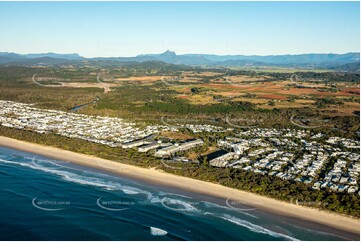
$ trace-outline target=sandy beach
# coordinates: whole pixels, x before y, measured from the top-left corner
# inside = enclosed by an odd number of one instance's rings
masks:
[[[211,183],[175,175],[153,169],[148,169],[120,163],[91,156],[72,152],[52,147],[35,144],[0,136],[0,146],[6,147],[33,153],[69,162],[80,165],[102,170],[116,174],[120,176],[127,177],[180,189],[191,192],[207,195],[239,202],[246,205],[286,216],[332,227],[333,228],[357,234],[360,234],[360,223],[359,219],[349,217],[338,214],[284,202],[247,192],[234,189]]]

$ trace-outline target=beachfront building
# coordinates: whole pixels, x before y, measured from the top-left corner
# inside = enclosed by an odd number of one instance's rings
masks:
[[[128,142],[122,144],[122,148],[130,148],[137,147],[142,145],[151,143],[152,142],[145,139],[138,139],[140,140],[136,140]]]
[[[209,161],[209,163],[211,166],[218,167],[226,167],[229,161],[236,158],[237,156],[238,155],[234,152],[229,152],[225,154],[224,154],[213,159]]]
[[[138,147],[138,151],[141,152],[147,152],[151,150],[155,149],[161,146],[161,142],[155,141],[154,142]]]
[[[174,145],[160,149],[155,152],[155,156],[158,157],[168,157],[178,152],[187,150],[203,144],[204,143],[203,140],[199,139],[195,139],[197,140],[193,140],[183,143]]]

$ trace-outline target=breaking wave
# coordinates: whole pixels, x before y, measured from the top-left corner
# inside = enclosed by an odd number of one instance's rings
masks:
[[[151,193],[137,188],[123,185],[118,182],[108,181],[104,179],[93,177],[76,174],[76,173],[63,170],[53,169],[49,167],[42,166],[40,163],[34,162],[18,162],[1,159],[0,158],[0,162],[22,166],[37,170],[56,175],[67,181],[83,185],[87,185],[102,188],[108,190],[118,191],[122,191],[126,194],[134,195],[140,193],[145,194],[148,200],[152,196]],[[52,164],[55,162],[45,160],[41,160],[44,162],[49,162],[47,163]]]
[[[168,209],[176,211],[192,212],[201,213],[201,210],[200,210],[194,206],[196,203],[173,198],[165,197],[160,200],[160,201],[162,205]]]
[[[288,235],[283,234],[272,231],[263,227],[235,217],[225,214],[222,216],[216,216],[230,222],[246,228],[253,232],[258,233],[260,233],[272,236],[273,237],[279,238],[283,238],[287,240],[298,240]]]
[[[150,231],[153,236],[163,236],[168,234],[169,233],[165,230],[160,229],[155,227],[150,227]]]
[[[259,217],[257,217],[257,216],[247,212],[240,210],[235,209],[225,206],[220,205],[213,203],[205,201],[202,201],[202,203],[206,206],[204,207],[211,208],[215,208],[213,207],[223,209],[230,211],[232,211],[243,214],[250,217],[257,219],[259,219]]]

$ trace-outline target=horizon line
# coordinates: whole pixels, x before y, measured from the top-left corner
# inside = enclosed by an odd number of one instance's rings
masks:
[[[314,52],[300,53],[292,54],[288,53],[276,54],[225,54],[203,53],[178,53],[174,51],[170,50],[167,50],[160,53],[144,53],[128,56],[124,56],[120,55],[116,56],[89,56],[83,55],[77,52],[67,52],[63,53],[59,52],[31,52],[26,53],[7,51],[0,51],[0,53],[6,53],[24,55],[39,54],[37,55],[45,54],[49,54],[70,55],[79,55],[77,56],[89,59],[87,58],[130,58],[139,56],[144,55],[159,55],[163,54],[167,52],[174,52],[177,56],[182,55],[205,55],[226,56],[259,56],[263,57],[268,56],[279,56],[288,55],[292,56],[301,55],[308,55],[317,54],[322,55],[333,54],[337,55],[350,54],[360,54],[360,51],[337,52]]]

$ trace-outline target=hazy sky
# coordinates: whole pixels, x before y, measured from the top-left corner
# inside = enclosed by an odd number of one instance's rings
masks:
[[[360,52],[360,7],[359,2],[173,2],[100,2],[80,2],[76,3],[66,2],[0,2],[0,51],[27,53],[54,52],[59,53],[78,53],[86,57],[103,56],[132,56],[144,53],[160,53],[170,49],[180,54],[189,53],[197,53],[262,55],[277,54]]]

